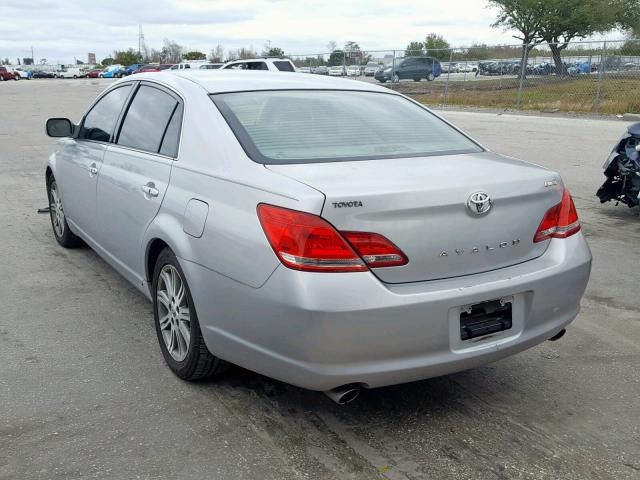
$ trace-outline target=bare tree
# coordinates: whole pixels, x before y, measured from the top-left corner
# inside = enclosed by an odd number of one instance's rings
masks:
[[[217,44],[215,48],[210,51],[209,58],[210,61],[215,63],[220,62],[222,62],[224,57],[224,49],[221,44]]]
[[[176,42],[165,38],[163,43],[163,47],[161,53],[162,58],[164,62],[169,63],[179,63],[182,59],[183,47]]]
[[[326,47],[330,53],[337,49],[337,43],[334,41],[329,41]]]

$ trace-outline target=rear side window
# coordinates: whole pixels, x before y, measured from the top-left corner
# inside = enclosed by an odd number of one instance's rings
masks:
[[[86,116],[83,123],[79,136],[82,139],[109,142],[125,102],[133,86],[130,84],[112,90],[100,99]]]
[[[182,105],[178,103],[173,113],[164,135],[159,153],[167,156],[176,157],[178,152],[179,139],[182,121]]]
[[[167,128],[179,102],[172,96],[157,88],[146,85],[142,85],[136,93],[129,107],[123,122],[118,139],[117,144],[154,153],[159,152]]]
[[[355,91],[290,90],[286,91],[265,91],[219,94],[211,96],[246,152],[254,161],[267,164],[290,163],[304,163],[399,158],[478,152],[483,149],[467,137],[422,107],[396,94]]]
[[[293,65],[290,62],[286,61],[274,61],[273,63],[279,71],[295,72]]]

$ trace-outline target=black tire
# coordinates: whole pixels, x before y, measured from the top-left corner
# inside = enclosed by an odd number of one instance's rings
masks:
[[[429,73],[426,78],[427,78],[428,81],[434,81],[435,79],[435,77],[433,73]]]
[[[50,177],[47,182],[47,194],[49,202],[49,207],[50,219],[55,239],[63,248],[74,248],[83,245],[83,241],[71,231],[64,215],[64,211],[62,208],[62,216],[60,217],[56,215],[56,202],[54,199],[58,193],[57,184],[54,177]],[[57,222],[61,227],[57,229],[56,224]],[[59,203],[61,209],[61,203]]]
[[[183,380],[194,381],[218,375],[227,370],[228,363],[210,353],[205,344],[201,331],[195,308],[185,276],[174,253],[166,247],[159,255],[154,268],[152,290],[155,328],[162,353],[166,363],[175,374]],[[177,272],[184,287],[189,311],[190,335],[189,345],[185,358],[181,361],[177,361],[169,351],[161,330],[159,313],[158,288],[161,271],[168,265],[174,267]]]

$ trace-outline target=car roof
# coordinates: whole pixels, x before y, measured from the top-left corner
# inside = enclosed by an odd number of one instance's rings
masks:
[[[394,93],[387,88],[369,83],[350,80],[324,77],[292,72],[282,72],[235,70],[219,70],[196,69],[157,73],[146,73],[136,74],[135,80],[142,80],[157,81],[175,89],[179,92],[190,90],[195,86],[199,87],[209,93],[222,93],[242,91],[281,90],[297,90],[301,89],[316,90],[320,89],[365,91]],[[127,81],[127,77],[121,81]]]

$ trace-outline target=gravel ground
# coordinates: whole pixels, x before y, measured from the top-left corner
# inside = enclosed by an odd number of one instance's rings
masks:
[[[178,380],[163,363],[155,335],[150,304],[90,249],[64,250],[55,244],[48,217],[35,212],[46,204],[43,170],[52,141],[43,134],[45,118],[55,116],[78,119],[91,100],[110,82],[105,80],[37,80],[0,83],[0,246],[0,479],[150,478],[311,479],[559,479],[640,479],[640,287],[639,212],[620,206],[600,205],[594,194],[602,179],[601,165],[626,123],[609,120],[446,111],[440,113],[494,150],[555,168],[561,173],[575,198],[594,257],[593,272],[581,313],[560,342],[547,342],[521,354],[475,370],[415,383],[367,391],[354,403],[340,408],[323,395],[293,387],[238,368],[219,381],[190,384]]]

